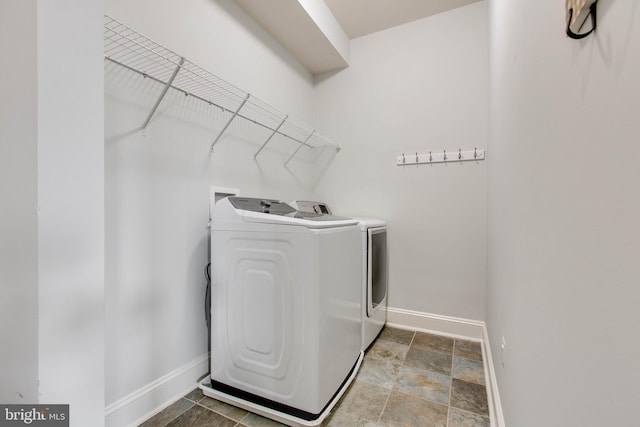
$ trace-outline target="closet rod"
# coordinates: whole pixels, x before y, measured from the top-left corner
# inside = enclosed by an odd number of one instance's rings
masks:
[[[156,82],[183,93],[187,96],[191,96],[210,105],[217,107],[224,111],[233,112],[226,108],[199,96],[185,91],[172,85],[167,85],[167,82],[162,81],[162,80],[138,70],[112,58],[105,56],[104,58],[117,65],[141,75],[145,78],[148,78]],[[238,113],[237,116],[271,131],[294,141],[309,148],[314,149],[314,146],[298,139],[271,127],[248,117]]]

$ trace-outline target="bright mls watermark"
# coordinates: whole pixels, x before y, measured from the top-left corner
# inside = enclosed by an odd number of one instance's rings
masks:
[[[4,405],[0,404],[0,427],[30,426],[41,427],[69,427],[69,405],[65,404],[51,405],[16,405],[18,404]]]

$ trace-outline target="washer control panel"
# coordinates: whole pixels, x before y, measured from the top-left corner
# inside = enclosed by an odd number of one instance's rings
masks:
[[[234,208],[242,210],[265,213],[279,215],[290,215],[296,213],[296,209],[282,201],[271,199],[250,198],[240,197],[228,197],[229,201]]]
[[[322,215],[332,215],[331,211],[327,204],[321,202],[311,201],[300,201],[298,200],[291,203],[292,206],[299,211],[304,212],[314,213]]]

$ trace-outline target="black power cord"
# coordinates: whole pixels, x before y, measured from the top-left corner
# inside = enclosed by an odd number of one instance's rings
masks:
[[[205,321],[207,326],[208,336],[208,351],[211,351],[211,263],[208,263],[204,270],[204,273],[207,284],[206,283],[205,302],[204,306],[205,316]]]

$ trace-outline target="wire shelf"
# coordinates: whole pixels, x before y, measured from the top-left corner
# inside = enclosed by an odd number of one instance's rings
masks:
[[[169,89],[176,90],[210,105],[218,107],[231,115],[211,146],[212,150],[233,120],[240,118],[271,131],[269,137],[255,155],[256,157],[275,135],[280,135],[301,144],[285,164],[304,146],[313,149],[330,149],[338,151],[340,146],[301,122],[279,111],[265,102],[255,97],[139,33],[115,19],[104,15],[104,49],[105,59],[164,85],[164,89],[149,114],[142,127],[146,127]]]

